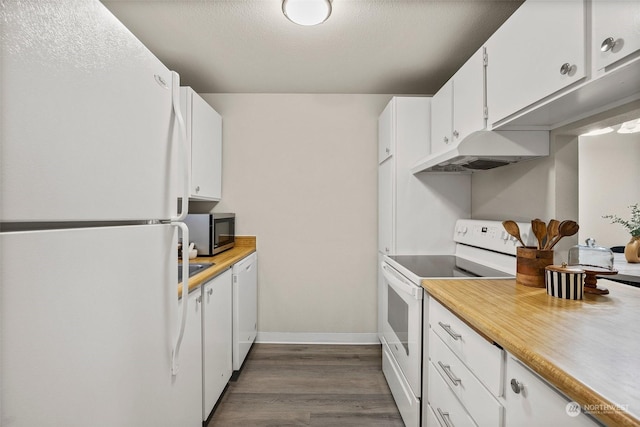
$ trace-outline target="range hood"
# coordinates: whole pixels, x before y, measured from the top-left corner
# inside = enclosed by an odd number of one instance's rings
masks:
[[[477,170],[486,170],[525,160],[541,157],[549,156],[549,131],[488,131],[484,130],[472,133],[450,149],[430,155],[419,161],[412,169],[412,173],[427,172],[471,172]]]

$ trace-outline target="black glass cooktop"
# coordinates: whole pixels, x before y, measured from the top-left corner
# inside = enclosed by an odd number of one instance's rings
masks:
[[[416,275],[423,278],[474,277],[514,277],[504,272],[452,255],[396,255],[389,257]]]

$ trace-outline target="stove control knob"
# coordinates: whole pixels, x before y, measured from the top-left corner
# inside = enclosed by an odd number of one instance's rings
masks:
[[[510,236],[507,232],[503,230],[501,233],[501,234],[500,238],[505,241],[507,241],[508,240]]]
[[[460,234],[466,234],[468,230],[469,229],[465,226],[460,226],[459,228],[458,226],[457,233]]]

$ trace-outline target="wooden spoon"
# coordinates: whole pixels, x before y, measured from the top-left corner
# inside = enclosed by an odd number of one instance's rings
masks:
[[[571,236],[577,233],[579,229],[578,225],[575,221],[569,220],[560,222],[558,233],[558,236],[553,243],[549,246],[549,250],[553,249],[554,246],[564,237]]]
[[[519,227],[515,221],[509,220],[503,221],[503,226],[507,232],[509,234],[517,239],[521,244],[524,248],[526,246],[523,241],[520,235],[520,232]]]
[[[545,243],[543,248],[544,250],[548,250],[551,243],[554,238],[558,235],[560,222],[559,221],[555,219],[551,219],[547,227],[547,235]]]
[[[533,232],[537,239],[538,243],[538,250],[542,250],[544,241],[547,235],[547,227],[545,223],[539,219],[535,219],[531,221],[531,223]]]

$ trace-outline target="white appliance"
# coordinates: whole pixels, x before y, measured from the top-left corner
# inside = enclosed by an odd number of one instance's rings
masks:
[[[454,232],[455,251],[417,255],[385,255],[382,264],[385,305],[382,309],[383,323],[383,371],[405,424],[409,427],[419,427],[426,390],[422,389],[423,379],[428,374],[423,369],[423,351],[425,347],[423,329],[423,316],[427,316],[422,281],[431,278],[445,279],[460,278],[513,278],[515,274],[516,240],[508,235],[499,221],[457,220]],[[530,225],[522,223],[520,227],[523,240],[530,245],[536,240],[530,230]]]
[[[200,331],[185,325],[198,325],[200,316],[197,305],[180,303],[177,291],[177,249],[179,230],[188,241],[188,230],[180,221],[176,202],[180,194],[175,184],[180,160],[186,163],[184,129],[178,110],[179,78],[155,57],[97,0],[2,2],[2,121],[0,203],[1,398],[0,421],[1,426],[201,426],[202,406]],[[186,197],[181,210],[186,215]]]
[[[239,371],[257,335],[257,253],[254,252],[233,266],[233,348],[232,352],[233,362],[233,371]]]
[[[549,133],[545,131],[491,131],[483,130],[473,132],[453,147],[444,151],[433,153],[420,160],[417,164],[412,167],[412,172],[416,173],[425,171],[438,172],[460,172],[490,169],[522,161],[549,156]]]

